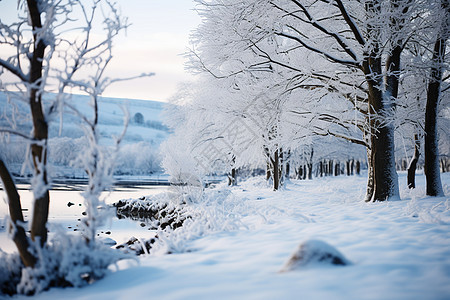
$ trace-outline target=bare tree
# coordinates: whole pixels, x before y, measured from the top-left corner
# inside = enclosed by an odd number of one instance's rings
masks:
[[[100,148],[97,128],[99,115],[98,98],[110,84],[120,79],[110,79],[104,74],[112,58],[112,40],[128,26],[127,20],[121,16],[115,4],[107,0],[94,0],[89,4],[78,1],[29,0],[19,2],[18,21],[12,24],[0,24],[0,46],[7,49],[11,56],[0,59],[0,72],[9,72],[17,79],[3,82],[1,87],[13,100],[26,101],[30,109],[32,120],[32,131],[30,135],[15,128],[14,115],[9,116],[11,127],[0,128],[0,133],[16,135],[29,140],[33,174],[32,187],[35,198],[31,226],[31,241],[25,233],[19,197],[12,179],[3,161],[0,159],[0,175],[7,194],[15,242],[25,267],[34,267],[41,263],[38,248],[46,248],[50,182],[48,178],[47,157],[48,124],[50,119],[60,116],[63,127],[63,109],[70,109],[85,122],[89,150],[83,165],[89,174],[89,185],[85,194],[89,211],[86,222],[86,240],[93,243],[97,224],[101,222],[101,217],[96,211],[100,193],[112,180],[105,180],[110,177],[114,160],[110,161]],[[87,93],[91,97],[92,117],[84,115],[70,104],[70,92],[75,90]],[[102,30],[103,38],[93,34],[95,30]],[[104,19],[100,25],[94,22],[99,15]],[[73,30],[78,31],[74,36]],[[121,137],[117,138],[118,145]],[[32,29],[27,29],[28,24]]]
[[[45,51],[50,41],[46,39],[51,25],[54,21],[54,8],[39,1],[28,0],[26,4],[22,3],[26,7],[31,28],[32,38],[24,41],[24,37],[21,27],[28,23],[23,17],[19,22],[9,26],[2,24],[2,45],[10,45],[17,48],[16,54],[6,59],[0,59],[0,64],[2,71],[6,70],[15,76],[23,86],[31,112],[33,128],[32,135],[26,138],[31,141],[30,145],[34,174],[35,198],[31,228],[31,237],[33,241],[37,240],[41,247],[45,244],[47,237],[47,230],[46,225],[48,217],[49,201],[47,170],[46,164],[47,162],[46,145],[48,137],[48,123],[44,113],[43,101],[42,96],[46,82],[44,64],[46,60]],[[20,215],[17,211],[20,205],[10,205],[11,215]],[[34,266],[37,260],[28,258],[23,261],[26,266]],[[27,252],[26,243],[16,243],[21,253]],[[9,188],[8,195],[14,195],[14,185],[9,184],[4,188]],[[7,170],[2,173],[2,182],[9,182]],[[16,202],[20,201],[18,197],[12,197],[9,201]],[[43,23],[41,16],[42,12],[46,12]],[[20,236],[19,240],[25,240],[26,236]],[[24,235],[21,231],[18,235]],[[28,257],[22,255],[22,258]]]

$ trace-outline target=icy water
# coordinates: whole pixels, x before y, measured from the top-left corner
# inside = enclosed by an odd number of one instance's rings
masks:
[[[50,193],[49,228],[51,232],[61,228],[74,234],[79,234],[79,224],[85,210],[84,201],[81,193],[85,186],[83,183],[72,183],[68,184],[55,184]],[[132,236],[145,239],[153,237],[155,233],[148,229],[145,223],[128,219],[118,219],[115,215],[115,211],[111,211],[111,216],[98,231],[98,237],[111,244],[114,240],[117,244],[125,243]],[[154,195],[164,191],[169,187],[161,185],[141,185],[138,183],[130,184],[116,186],[113,191],[103,192],[101,196],[108,205],[122,199],[137,198],[144,196]],[[8,213],[8,208],[4,192],[0,191],[2,199],[0,202],[0,249],[9,252],[14,251],[14,245],[7,235],[6,228]],[[25,184],[18,184],[19,193],[21,198],[22,207],[25,221],[30,219],[32,207],[32,193],[29,189],[29,185]]]

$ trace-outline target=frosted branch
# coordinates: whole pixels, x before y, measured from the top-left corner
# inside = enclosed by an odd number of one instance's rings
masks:
[[[285,33],[281,32],[277,32],[276,35],[284,37],[293,40],[297,42],[307,49],[324,56],[330,60],[335,63],[357,67],[360,67],[360,63],[354,60],[346,60],[338,58],[333,55],[319,49],[308,44],[298,37]]]
[[[20,68],[14,66],[10,63],[0,58],[0,66],[1,66],[9,71],[13,74],[15,75],[21,80],[25,82],[26,82],[29,80],[28,76],[23,73]]]
[[[336,0],[336,1],[344,19],[349,26],[354,36],[358,42],[362,46],[366,45],[366,42],[358,28],[358,27],[348,13],[343,4],[341,0]]]

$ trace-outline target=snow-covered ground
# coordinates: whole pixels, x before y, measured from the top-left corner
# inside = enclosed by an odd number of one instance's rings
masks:
[[[311,181],[295,181],[288,185],[285,190],[274,192],[267,186],[262,178],[251,179],[234,188],[217,206],[217,221],[223,222],[228,218],[232,219],[234,226],[222,226],[223,230],[207,231],[178,239],[184,252],[167,255],[154,255],[142,256],[137,260],[123,261],[113,267],[114,271],[103,279],[89,286],[80,288],[53,289],[33,297],[38,299],[264,299],[450,299],[450,187],[450,173],[441,174],[447,197],[433,198],[425,196],[423,175],[417,175],[417,189],[410,191],[405,188],[406,174],[400,173],[401,201],[378,203],[362,203],[366,178],[362,176],[317,178]],[[321,240],[337,248],[353,264],[349,266],[313,266],[291,272],[279,273],[280,269],[300,243],[309,239]],[[225,186],[218,186],[218,190],[225,190]]]

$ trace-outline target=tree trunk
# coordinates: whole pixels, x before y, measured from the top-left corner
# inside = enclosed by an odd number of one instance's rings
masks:
[[[312,175],[313,169],[313,159],[314,149],[311,149],[309,160],[308,164],[307,162],[308,170],[308,179],[311,180],[313,179],[313,173]],[[306,175],[306,167],[305,169],[305,177]]]
[[[373,197],[374,191],[374,170],[372,161],[372,157],[371,150],[369,149],[367,149],[368,169],[368,173],[367,186],[365,200],[367,202],[371,201]]]
[[[33,131],[35,143],[31,144],[31,152],[33,160],[34,170],[34,176],[41,180],[40,190],[34,190],[35,198],[31,228],[31,237],[34,241],[38,238],[42,247],[47,239],[47,230],[46,226],[48,218],[49,198],[47,175],[46,167],[47,159],[46,147],[48,136],[48,125],[44,115],[42,103],[42,92],[41,88],[43,84],[42,78],[43,62],[44,54],[46,46],[43,39],[38,36],[38,31],[42,28],[41,19],[41,14],[39,8],[38,1],[34,0],[27,0],[29,14],[33,29],[34,45],[33,53],[30,59],[30,75],[29,82],[30,86],[29,101],[31,113],[33,121]]]
[[[448,19],[443,20],[444,23],[435,43],[433,52],[431,74],[427,92],[427,99],[425,117],[425,164],[426,186],[426,194],[430,196],[443,196],[443,191],[440,177],[439,166],[439,155],[438,144],[437,123],[438,109],[441,91],[440,93],[442,77],[446,43],[448,36],[447,30],[449,29],[448,20],[450,13],[450,9],[449,0],[442,0],[441,5]]]
[[[441,161],[441,172],[443,173],[448,172],[448,160],[445,158],[441,158],[440,163]]]
[[[298,169],[298,175],[297,179],[301,179],[299,180],[303,179],[303,166],[300,166]]]
[[[290,177],[290,160],[291,152],[289,149],[288,151],[284,153],[284,177],[285,179],[289,179]]]
[[[285,178],[288,179],[290,178],[290,163],[288,162],[286,162],[285,173]]]
[[[21,205],[20,198],[13,180],[8,170],[3,161],[0,158],[0,177],[7,196],[10,215],[12,226],[14,227],[12,230],[13,234],[12,238],[19,252],[21,259],[23,263],[26,267],[34,267],[37,261],[35,256],[31,254],[30,250],[30,244],[28,238],[22,225],[24,222]]]
[[[47,174],[46,165],[47,161],[46,144],[48,136],[48,128],[42,110],[40,95],[37,97],[39,101],[35,101],[30,98],[30,102],[32,109],[32,114],[34,123],[34,139],[44,143],[45,147],[40,144],[31,144],[31,154],[32,154],[35,176],[37,176],[41,182],[40,190],[35,190],[34,193],[35,197],[31,227],[31,238],[35,241],[37,237],[42,247],[44,245],[47,239],[47,230],[46,225],[48,220],[49,204],[49,196]],[[36,93],[36,91],[32,91],[32,95]]]
[[[407,178],[407,182],[408,188],[412,189],[415,188],[415,175],[417,163],[420,155],[420,143],[419,139],[418,134],[414,134],[414,155],[409,165],[408,169]]]
[[[387,58],[386,63],[385,93],[381,88],[383,85],[382,56],[380,50],[379,37],[381,33],[379,25],[375,24],[369,24],[367,29],[370,40],[370,50],[363,62],[363,70],[366,77],[368,88],[369,121],[372,132],[370,140],[371,140],[371,159],[370,163],[373,174],[373,196],[369,198],[366,197],[366,201],[383,201],[392,198],[399,198],[398,179],[396,171],[394,148],[394,128],[390,123],[386,124],[384,121],[390,118],[390,115],[395,107],[395,103],[398,93],[398,86],[400,65],[401,41],[394,41],[396,44]],[[366,8],[371,17],[375,17],[381,13],[381,3],[377,0],[366,2]],[[400,25],[398,17],[392,17],[390,26],[394,28]],[[369,171],[368,190],[367,196],[370,196],[369,187],[371,175]]]
[[[335,176],[339,176],[340,174],[340,164],[337,160],[335,164],[335,169],[334,174]]]
[[[279,174],[278,175],[279,185],[283,185],[285,177],[284,174],[285,169],[284,171],[285,164],[284,153],[281,147],[278,150],[278,170]]]
[[[272,167],[273,188],[274,192],[275,191],[279,189],[280,181],[280,176],[279,159],[279,155],[278,150],[276,150],[272,159],[272,157],[270,158]]]
[[[233,168],[232,167],[230,175],[229,173],[228,176],[228,185],[231,186],[235,186],[237,182],[237,179],[236,170],[237,169]]]
[[[347,176],[350,176],[351,174],[350,166],[350,162],[348,159],[346,162],[346,172]]]
[[[372,201],[383,201],[392,198],[396,198],[399,196],[398,183],[398,179],[395,166],[394,147],[394,128],[390,125],[381,125],[375,123],[375,128],[379,128],[377,134],[372,136],[371,148],[372,156],[372,169],[374,177],[374,193]],[[373,106],[376,107],[375,103]]]
[[[361,164],[359,160],[357,160],[356,163],[356,174],[359,175],[360,175]]]
[[[271,168],[270,163],[271,162],[267,162],[266,167],[266,180],[268,181],[271,177]],[[270,157],[269,160],[270,161]]]

